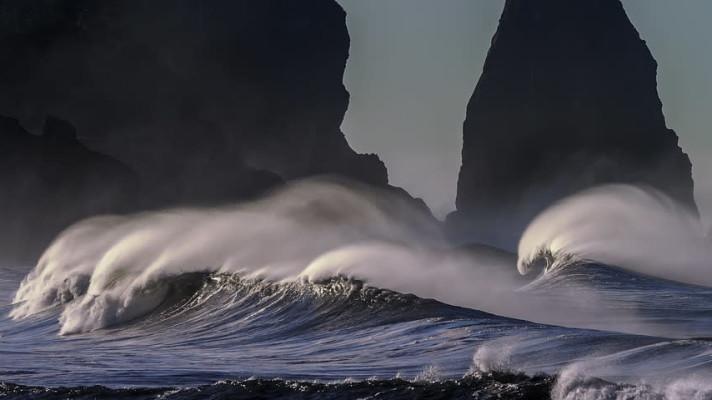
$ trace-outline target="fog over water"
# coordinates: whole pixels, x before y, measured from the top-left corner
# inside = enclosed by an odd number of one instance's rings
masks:
[[[454,204],[466,106],[479,76],[504,3],[498,0],[445,0],[436,2],[425,0],[338,0],[348,13],[347,21],[351,37],[351,55],[345,75],[345,83],[351,94],[351,103],[342,128],[356,151],[378,153],[387,165],[392,184],[402,186],[415,195],[423,197],[437,215],[442,216],[454,208]],[[668,125],[678,133],[682,147],[692,157],[697,200],[707,222],[712,211],[712,180],[705,177],[712,169],[712,137],[709,133],[709,110],[712,105],[712,61],[708,17],[712,11],[712,3],[705,0],[689,0],[678,2],[663,0],[625,0],[624,5],[632,21],[648,44],[659,65],[659,88]]]

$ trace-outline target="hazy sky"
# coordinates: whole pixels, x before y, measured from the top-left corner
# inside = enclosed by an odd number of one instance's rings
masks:
[[[712,128],[710,124],[712,120],[712,27],[709,20],[712,15],[712,0],[624,0],[624,4],[632,21],[648,44],[659,65],[658,76],[659,89],[668,126],[677,132],[682,147],[692,158],[697,201],[707,222],[712,221]]]
[[[387,165],[392,183],[424,198],[439,216],[453,209],[460,160],[462,128],[467,102],[479,77],[504,1],[498,0],[338,0],[348,13],[347,21],[352,39],[351,54],[344,80],[351,94],[351,104],[342,128],[356,151],[378,153]],[[659,64],[659,86],[669,127],[675,129],[681,138],[681,144],[693,159],[698,203],[707,215],[712,214],[712,147],[712,137],[708,129],[712,114],[712,30],[709,26],[712,4],[711,0],[623,0],[629,16],[648,43]]]
[[[352,40],[350,59],[346,71],[345,82],[351,94],[351,104],[342,128],[356,151],[378,153],[387,165],[391,182],[424,199],[437,214],[442,215],[453,209],[460,159],[462,128],[467,103],[481,72],[483,62],[502,9],[500,0],[338,0],[348,13],[347,22]]]

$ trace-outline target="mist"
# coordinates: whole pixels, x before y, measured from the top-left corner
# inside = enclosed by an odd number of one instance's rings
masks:
[[[526,229],[519,244],[518,270],[523,274],[544,257],[549,257],[549,268],[564,267],[577,260],[598,262],[631,270],[636,272],[695,285],[712,286],[712,243],[705,233],[697,216],[662,193],[651,188],[628,185],[607,185],[584,191],[556,203],[540,214]]]
[[[156,308],[166,298],[172,279],[195,272],[237,274],[246,279],[263,279],[272,282],[319,282],[335,276],[357,279],[377,287],[434,298],[451,304],[474,305],[502,312],[516,313],[525,312],[514,298],[503,300],[517,289],[518,280],[512,278],[514,265],[504,265],[491,259],[479,261],[462,254],[450,252],[435,220],[406,201],[386,192],[356,185],[311,180],[293,184],[263,199],[235,206],[216,208],[167,210],[121,217],[111,216],[88,219],[69,228],[47,249],[37,266],[27,277],[16,294],[13,318],[25,317],[59,304],[66,305],[60,320],[62,334],[92,331],[136,318]]]
[[[154,310],[167,299],[175,282],[194,273],[236,275],[243,279],[282,283],[318,284],[333,278],[360,280],[370,286],[437,300],[448,304],[476,309],[504,316],[560,325],[593,328],[616,326],[622,331],[653,332],[657,328],[637,323],[635,314],[623,309],[614,311],[598,305],[601,301],[596,293],[571,290],[560,291],[566,300],[518,290],[526,283],[517,273],[514,259],[481,252],[450,247],[436,220],[411,203],[389,192],[340,181],[307,180],[295,183],[253,202],[224,207],[171,209],[124,216],[110,216],[91,218],[67,228],[44,253],[35,269],[28,274],[15,295],[12,317],[20,319],[59,305],[64,308],[60,318],[61,334],[71,334],[98,330],[138,318]]]

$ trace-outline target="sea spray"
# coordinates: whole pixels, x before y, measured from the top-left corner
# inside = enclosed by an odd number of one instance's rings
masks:
[[[14,318],[20,318],[58,304],[66,304],[60,320],[63,334],[96,330],[136,318],[156,308],[167,296],[172,277],[199,272],[216,272],[277,281],[316,281],[338,276],[360,279],[379,287],[436,298],[453,304],[485,306],[504,303],[496,294],[514,292],[516,285],[509,272],[513,265],[478,266],[472,258],[449,251],[435,221],[405,200],[391,194],[332,182],[305,181],[290,186],[264,199],[243,205],[210,209],[176,209],[121,217],[115,216],[94,218],[79,223],[63,232],[46,251],[35,268],[24,280],[15,297]],[[509,309],[515,309],[515,301],[511,300]]]
[[[13,312],[16,319],[0,318],[0,349],[8,366],[0,374],[16,382],[49,386],[107,384],[125,386],[201,385],[228,378],[338,379],[344,381],[334,389],[339,393],[372,377],[388,379],[400,371],[405,379],[392,383],[441,389],[468,388],[468,398],[480,392],[543,399],[558,380],[555,395],[562,399],[651,393],[654,398],[709,398],[709,386],[697,377],[709,376],[712,365],[709,339],[678,340],[611,332],[636,331],[642,325],[620,318],[621,313],[655,309],[643,321],[665,324],[700,338],[708,337],[712,290],[646,277],[606,265],[586,264],[581,257],[578,268],[555,268],[521,289],[521,281],[512,279],[515,262],[486,264],[483,258],[449,248],[431,219],[384,193],[351,189],[332,183],[302,182],[264,199],[239,206],[210,209],[168,210],[123,217],[102,217],[79,223],[60,236],[21,286]],[[586,326],[594,315],[601,330],[581,330],[498,317],[478,310],[571,326]],[[614,300],[615,308],[603,307],[599,300]],[[61,333],[83,333],[72,337],[56,337]],[[460,307],[420,297],[431,297]],[[21,318],[49,307],[31,318]]]
[[[522,281],[514,275],[515,262],[451,249],[440,231],[437,222],[410,202],[392,194],[351,184],[310,180],[295,183],[265,198],[246,204],[217,208],[165,210],[126,216],[99,217],[80,222],[64,231],[45,252],[34,270],[25,278],[15,296],[12,317],[18,319],[61,304],[61,334],[85,332],[122,324],[148,314],[163,304],[179,285],[190,286],[190,277],[197,273],[235,275],[248,279],[309,284],[337,277],[359,280],[376,287],[438,300],[453,305],[473,308],[500,315],[551,324],[651,334],[662,332],[655,325],[639,323],[635,309],[603,307],[604,300],[597,291],[563,287],[553,296],[521,289]]]
[[[552,388],[551,393],[552,400],[606,400],[610,399],[623,400],[703,400],[712,398],[712,386],[704,376],[677,377],[670,379],[659,377],[652,379],[637,379],[633,377],[628,377],[629,383],[615,383],[600,379],[590,375],[592,371],[586,369],[587,361],[570,364],[560,371]]]
[[[703,228],[696,214],[654,189],[629,185],[607,185],[584,191],[558,202],[543,212],[532,221],[521,238],[518,250],[519,258],[517,266],[521,274],[526,274],[533,266],[542,265],[550,269],[571,264],[581,260],[607,264],[658,277],[698,285],[712,286],[712,242],[705,236]]]

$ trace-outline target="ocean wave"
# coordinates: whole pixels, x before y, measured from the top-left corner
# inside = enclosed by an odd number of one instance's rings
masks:
[[[415,379],[409,380],[398,378],[383,380],[378,379],[354,381],[348,380],[336,382],[315,382],[273,379],[254,379],[221,381],[214,384],[190,388],[151,388],[113,389],[100,386],[67,388],[53,388],[35,387],[0,383],[0,395],[8,399],[32,398],[53,399],[77,398],[110,399],[118,398],[186,400],[212,398],[251,399],[255,398],[310,399],[410,399],[417,398],[440,399],[470,399],[479,397],[506,399],[547,399],[553,379],[545,376],[528,377],[524,375],[501,373],[470,375],[460,379],[445,379],[441,380]]]
[[[524,281],[517,274],[514,260],[491,252],[450,248],[431,218],[388,194],[344,187],[339,183],[307,181],[246,205],[213,209],[180,209],[126,216],[109,216],[86,220],[62,232],[22,282],[11,305],[1,306],[0,325],[0,350],[12,368],[0,369],[0,379],[51,387],[2,386],[10,396],[66,396],[69,390],[86,397],[189,398],[201,393],[247,398],[261,391],[292,397],[412,397],[413,392],[435,397],[469,397],[497,393],[503,398],[524,398],[534,392],[557,399],[589,398],[594,399],[646,397],[651,399],[704,398],[710,389],[695,377],[712,372],[711,327],[707,313],[712,305],[712,288],[668,280],[624,263],[609,265],[598,261],[597,247],[580,247],[577,242],[600,232],[584,218],[582,231],[568,229],[573,224],[555,211],[551,229],[542,233],[536,220],[520,255],[520,266],[541,262],[545,272]],[[168,389],[126,389],[93,387],[55,388],[63,383],[151,387],[185,385]],[[17,269],[0,272],[0,289],[16,287],[20,278]],[[52,368],[45,368],[47,354],[53,358]],[[635,189],[633,197],[650,195]],[[625,201],[611,201],[622,208]]]
[[[620,184],[602,186],[580,192],[553,205],[534,219],[525,231],[519,243],[517,269],[523,274],[542,267],[547,271],[579,264],[604,264],[623,268],[640,273],[690,284],[712,286],[712,243],[706,236],[698,215],[659,192],[651,188]]]
[[[37,391],[59,397],[71,391],[91,397],[169,396],[179,393],[186,398],[207,392],[240,397],[254,395],[254,390],[277,391],[291,385],[309,393],[344,398],[360,393],[372,397],[391,384],[394,398],[419,389],[423,394],[448,393],[463,397],[497,392],[504,398],[522,398],[530,387],[558,399],[578,398],[579,393],[594,399],[616,398],[635,392],[662,399],[670,389],[682,393],[706,393],[704,387],[683,378],[712,372],[710,341],[695,339],[678,340],[532,324],[380,288],[344,277],[315,281],[274,281],[223,273],[189,273],[165,279],[165,298],[157,307],[140,317],[93,332],[71,337],[56,336],[56,309],[17,321],[0,321],[1,348],[13,370],[0,370],[0,378],[52,386],[72,381],[72,385],[108,383],[114,388],[78,387],[72,389],[11,387],[11,393],[36,395]],[[151,389],[133,391],[117,389],[123,385],[138,387],[173,385],[178,383],[188,386],[159,392]],[[243,383],[252,375],[262,377],[261,384],[244,391]],[[52,354],[56,366],[50,369],[40,367],[46,354]],[[229,378],[234,380],[206,386],[195,386]],[[115,363],[131,367],[118,374]],[[19,345],[26,350],[22,355],[13,352]],[[571,269],[563,269],[560,276],[570,276]],[[602,273],[619,273],[601,266]],[[282,393],[287,397],[298,395],[289,391]]]
[[[184,388],[131,388],[121,389],[95,386],[62,387],[56,388],[0,383],[0,395],[9,400],[39,398],[47,400],[73,398],[112,399],[116,398],[186,400],[212,398],[250,399],[254,398],[313,399],[410,399],[414,398],[453,399],[492,398],[514,400],[536,399],[565,400],[674,400],[707,399],[712,396],[712,386],[702,376],[674,380],[663,385],[646,383],[616,383],[593,377],[587,377],[580,374],[574,366],[557,375],[538,375],[530,376],[519,373],[496,371],[474,371],[458,379],[392,379],[348,380],[328,382],[270,379],[223,380],[213,384]]]
[[[150,334],[159,333],[167,326],[172,326],[183,321],[191,321],[184,329],[183,335],[198,340],[197,331],[207,332],[211,335],[233,332],[224,339],[245,340],[249,335],[240,335],[244,331],[250,331],[249,340],[258,341],[271,337],[287,337],[296,332],[314,331],[325,328],[331,331],[367,328],[427,319],[460,318],[494,322],[508,320],[478,311],[451,306],[433,300],[369,286],[360,281],[346,278],[332,278],[317,282],[274,282],[225,274],[191,274],[177,277],[168,282],[167,295],[162,303],[152,311],[126,325],[114,325],[112,329],[138,328]]]
[[[547,272],[528,285],[515,275],[515,263],[507,257],[493,257],[470,251],[449,248],[434,221],[408,203],[384,193],[346,187],[338,183],[309,181],[298,183],[267,198],[245,205],[212,209],[180,209],[120,217],[116,216],[88,219],[64,231],[46,251],[35,269],[26,276],[15,296],[11,316],[17,320],[59,306],[61,335],[99,330],[132,322],[159,309],[179,292],[188,293],[203,281],[192,276],[231,274],[244,280],[307,285],[340,277],[362,282],[367,286],[434,299],[439,302],[533,322],[591,329],[609,329],[630,333],[677,337],[683,336],[683,327],[696,336],[712,335],[712,327],[680,305],[678,315],[689,318],[681,323],[644,310],[633,287],[624,290],[618,283],[629,281],[630,275],[588,275],[583,283],[571,279],[582,274],[576,265],[596,271],[588,253],[575,253],[576,247],[543,246],[526,235],[523,243],[535,243],[520,254],[520,268],[526,257],[548,261]],[[712,295],[693,288],[673,289],[681,293],[688,293],[701,304],[709,305]],[[645,287],[663,295],[673,286],[659,283]],[[556,234],[542,243],[562,243]],[[660,309],[675,312],[675,308],[660,304]],[[570,237],[578,238],[575,229]]]
[[[427,297],[458,305],[504,304],[496,294],[516,289],[517,283],[509,272],[513,266],[494,265],[491,260],[481,262],[464,254],[450,250],[434,221],[401,199],[385,193],[351,189],[339,184],[309,181],[296,184],[268,198],[246,205],[216,209],[191,209],[173,210],[122,217],[100,217],[81,222],[62,233],[46,251],[33,271],[24,279],[15,297],[14,318],[22,318],[60,304],[65,306],[61,318],[62,334],[92,331],[134,319],[151,311],[164,302],[174,277],[195,273],[223,273],[276,282],[313,282],[340,276],[362,280],[377,287]]]
[[[592,377],[583,373],[581,362],[567,367],[559,373],[551,389],[551,400],[558,400],[684,400],[702,400],[712,398],[712,386],[704,376],[692,376],[673,379],[661,382],[642,382],[634,384],[618,384]]]

